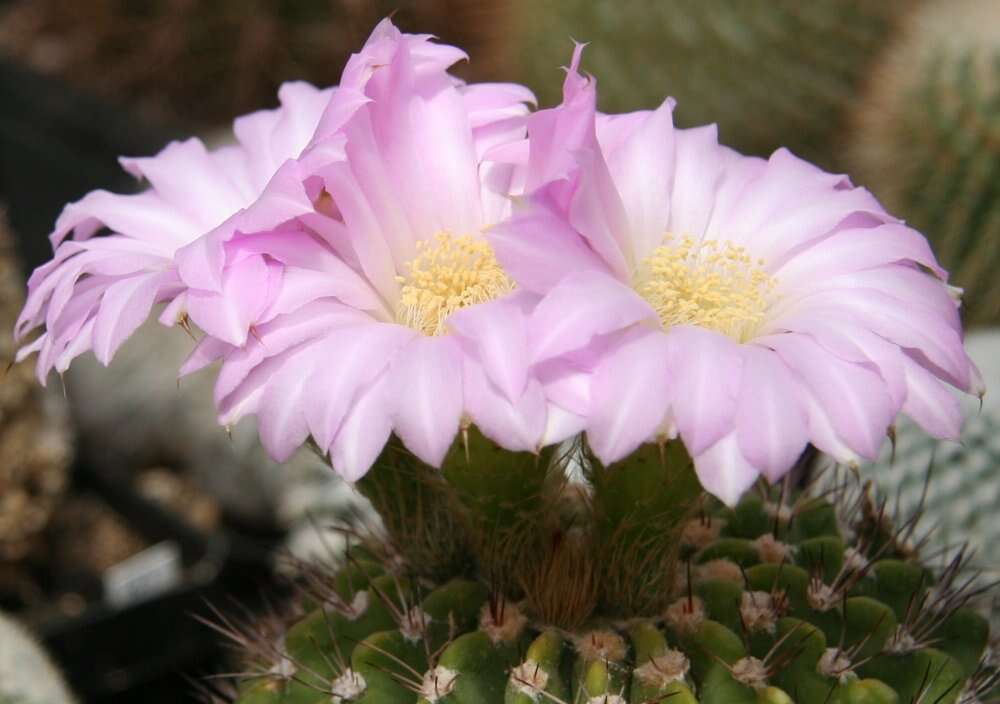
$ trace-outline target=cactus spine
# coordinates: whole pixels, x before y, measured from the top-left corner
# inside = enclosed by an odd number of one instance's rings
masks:
[[[446,458],[442,471],[431,470],[392,445],[361,487],[380,511],[388,511],[385,542],[364,542],[349,551],[333,575],[311,574],[302,612],[271,633],[259,624],[226,623],[219,629],[248,647],[246,672],[231,700],[243,704],[397,703],[402,704],[535,704],[542,702],[717,704],[882,704],[984,701],[997,676],[985,659],[989,630],[986,620],[969,606],[976,592],[965,578],[965,555],[936,570],[918,560],[914,521],[893,525],[885,506],[847,480],[817,498],[763,487],[729,510],[703,496],[684,449],[676,442],[645,446],[621,463],[601,468],[583,448],[533,455],[501,452],[472,428]],[[569,460],[583,461],[583,482],[565,479]]]
[[[849,153],[861,182],[870,187],[886,206],[926,234],[955,282],[966,289],[963,308],[968,323],[981,325],[1000,323],[1000,279],[994,274],[1000,264],[1000,214],[997,176],[1000,165],[1000,36],[996,4],[990,0],[961,0],[930,3],[912,17],[903,33],[886,51],[871,79],[866,94],[854,112]]]

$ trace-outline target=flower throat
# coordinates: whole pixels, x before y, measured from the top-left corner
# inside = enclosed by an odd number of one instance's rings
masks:
[[[418,240],[416,256],[404,265],[404,273],[396,278],[402,287],[396,317],[398,322],[431,336],[439,335],[445,332],[445,322],[450,315],[460,309],[495,299],[513,290],[514,284],[498,263],[494,252],[486,241],[466,235],[456,237],[442,231],[431,240]]]
[[[710,241],[699,242],[689,236],[677,237],[669,233],[661,244],[644,260],[634,281],[635,290],[647,300],[657,313],[666,329],[676,325],[693,325],[718,331],[742,343],[752,338],[763,321],[772,302],[776,280],[764,271],[764,261],[752,258],[744,248],[729,242]]]

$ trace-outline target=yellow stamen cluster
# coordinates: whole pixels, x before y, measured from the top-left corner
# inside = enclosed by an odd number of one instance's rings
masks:
[[[442,231],[431,240],[417,241],[417,255],[404,266],[404,273],[396,279],[402,284],[396,321],[431,336],[443,334],[445,320],[456,310],[494,299],[511,291],[515,285],[500,266],[492,249],[486,241],[466,235],[456,237]]]
[[[750,340],[763,320],[772,301],[776,280],[763,270],[764,261],[750,256],[744,248],[729,242],[711,240],[700,242],[689,236],[679,237],[668,234],[661,245],[640,265],[634,281],[635,290],[647,300],[660,316],[664,328],[685,324],[707,328],[723,333],[740,342]]]

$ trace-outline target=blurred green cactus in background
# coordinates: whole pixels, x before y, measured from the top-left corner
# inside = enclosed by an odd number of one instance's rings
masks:
[[[668,94],[678,100],[676,119],[682,127],[718,121],[721,141],[741,151],[765,155],[782,145],[830,169],[840,166],[831,139],[842,127],[844,118],[872,62],[898,24],[919,4],[919,0],[740,0],[646,0],[625,3],[606,0],[512,0],[502,41],[513,76],[535,88],[544,104],[558,100],[561,77],[551,69],[569,61],[569,37],[589,44],[583,67],[598,78],[602,109],[614,112],[654,107]]]
[[[913,15],[874,68],[865,96],[855,105],[848,147],[853,174],[894,212],[927,235],[943,265],[951,271],[953,284],[964,288],[963,307],[967,325],[1000,324],[1000,168],[1000,27],[995,0],[949,0],[930,3]]]

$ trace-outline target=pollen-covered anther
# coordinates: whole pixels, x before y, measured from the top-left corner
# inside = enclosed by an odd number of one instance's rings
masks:
[[[401,285],[396,321],[431,336],[445,333],[445,321],[452,313],[463,308],[495,299],[513,290],[514,283],[499,264],[490,245],[483,239],[467,235],[455,236],[442,231],[431,240],[421,240],[416,243],[417,255],[403,266],[403,273],[396,278]]]
[[[425,611],[419,607],[412,607],[405,612],[400,620],[399,626],[399,630],[402,636],[408,641],[412,643],[420,641],[426,632],[428,625],[432,622],[432,617]]]
[[[732,678],[741,684],[754,689],[761,689],[767,686],[768,670],[764,662],[757,658],[748,656],[736,661],[731,667],[730,671]]]
[[[694,596],[684,596],[671,603],[664,612],[664,621],[673,630],[680,633],[689,633],[696,630],[706,618],[706,613],[704,604],[700,597]]]
[[[740,612],[742,622],[749,632],[763,631],[772,634],[776,631],[778,613],[771,593],[762,591],[744,591],[741,597]]]
[[[818,660],[816,669],[819,674],[826,677],[836,678],[843,684],[854,677],[852,661],[845,652],[839,648],[827,648]]]
[[[695,574],[697,581],[701,582],[714,580],[731,582],[741,584],[745,583],[743,573],[738,564],[728,559],[721,558],[708,561],[697,566]]]
[[[454,689],[459,676],[458,672],[439,665],[425,673],[420,688],[420,693],[421,697],[431,703],[435,702],[451,693]]]
[[[643,665],[635,669],[634,676],[644,683],[656,687],[663,687],[674,682],[683,682],[690,668],[690,663],[688,659],[680,650],[668,649],[660,655],[652,657]]]
[[[515,603],[503,601],[496,605],[484,604],[480,612],[479,626],[482,631],[486,633],[494,644],[515,642],[523,633],[528,621],[527,617]]]
[[[811,608],[817,611],[824,612],[829,611],[839,605],[840,601],[841,593],[817,578],[810,579],[806,594],[807,601]]]
[[[657,313],[665,329],[678,325],[693,325],[715,330],[743,343],[752,338],[763,321],[773,301],[776,280],[765,271],[765,261],[752,257],[742,246],[716,240],[698,241],[690,236],[678,237],[668,232],[664,240],[640,266],[634,280],[635,290],[646,299]]]
[[[723,520],[709,517],[692,519],[686,523],[682,531],[681,542],[685,545],[692,547],[697,550],[701,550],[717,540],[725,524]]]
[[[609,662],[622,662],[627,654],[627,646],[623,637],[611,630],[595,630],[578,636],[575,640],[576,649],[584,660],[601,660]]]
[[[548,673],[535,661],[528,659],[511,670],[511,681],[515,689],[531,698],[532,700],[537,701],[548,685],[549,679]]]
[[[343,673],[332,681],[330,691],[332,698],[332,704],[340,704],[346,701],[352,701],[360,697],[367,690],[367,683],[363,676],[359,673],[348,667]]]
[[[759,559],[764,563],[779,564],[790,558],[792,554],[792,547],[788,544],[777,540],[773,534],[767,533],[759,537],[754,541],[754,545],[757,551]]]

